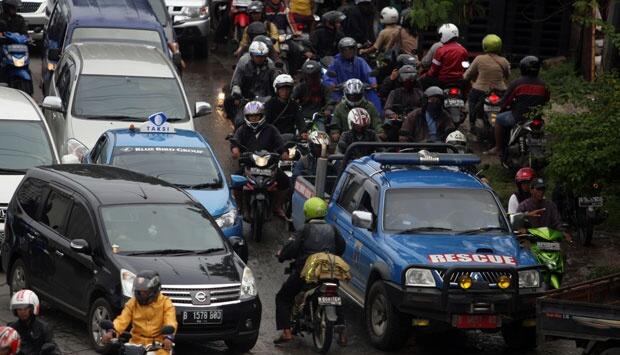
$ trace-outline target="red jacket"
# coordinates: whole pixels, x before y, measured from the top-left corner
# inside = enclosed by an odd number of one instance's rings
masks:
[[[431,67],[427,75],[430,77],[437,77],[443,83],[450,83],[462,80],[465,69],[462,65],[462,62],[468,60],[468,53],[466,49],[457,42],[453,41],[445,44],[437,49],[433,58]]]

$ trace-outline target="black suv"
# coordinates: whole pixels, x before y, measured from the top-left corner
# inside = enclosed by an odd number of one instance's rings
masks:
[[[226,239],[210,214],[187,193],[159,179],[115,167],[95,165],[59,165],[29,169],[11,201],[7,210],[6,238],[1,248],[2,262],[12,292],[25,288],[33,289],[40,297],[59,308],[86,321],[91,341],[97,350],[101,350],[99,320],[115,317],[132,294],[132,284],[136,274],[145,268],[159,272],[162,283],[162,293],[170,297],[176,309],[179,326],[176,339],[223,340],[233,351],[247,351],[256,344],[261,317],[261,306],[252,272],[235,253],[243,244],[242,238]]]

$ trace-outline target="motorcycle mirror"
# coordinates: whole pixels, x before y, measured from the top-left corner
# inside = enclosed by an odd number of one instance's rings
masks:
[[[164,335],[171,335],[173,334],[175,329],[171,326],[170,325],[166,325],[161,328],[161,334]]]

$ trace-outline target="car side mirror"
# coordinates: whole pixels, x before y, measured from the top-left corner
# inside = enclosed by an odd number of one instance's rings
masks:
[[[242,255],[243,248],[245,244],[245,240],[241,237],[237,236],[232,236],[228,238],[228,240],[231,245],[233,250],[240,256]]]
[[[70,245],[71,249],[79,253],[84,254],[90,254],[90,248],[89,244],[86,240],[82,239],[75,239],[71,241]]]
[[[45,97],[41,106],[42,108],[50,110],[51,111],[64,113],[64,110],[62,106],[62,100],[60,97],[54,96],[49,96]]]
[[[66,154],[61,157],[61,164],[80,164],[81,162],[79,158],[73,154]]]
[[[162,327],[160,332],[161,332],[162,335],[172,335],[174,332],[174,327],[169,325],[166,325]]]
[[[212,113],[212,107],[209,103],[203,102],[196,102],[195,107],[195,112],[194,117],[199,117],[208,115]]]
[[[233,189],[240,188],[241,188],[246,185],[248,181],[246,177],[239,175],[231,175],[231,186]]]
[[[526,219],[526,215],[522,213],[514,213],[516,214],[511,214],[509,217],[511,225],[513,231],[517,231],[526,228],[526,224],[527,220]]]
[[[371,230],[373,225],[373,216],[371,212],[361,211],[357,210],[359,211],[354,211],[352,214],[352,222],[353,226],[365,229]]]
[[[60,59],[61,50],[59,48],[55,48],[53,49],[49,49],[48,52],[48,60],[55,62],[58,62]]]

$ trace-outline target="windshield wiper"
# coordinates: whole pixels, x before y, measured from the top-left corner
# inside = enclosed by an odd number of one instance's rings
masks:
[[[204,183],[193,185],[189,185],[188,187],[184,187],[182,188],[193,189],[206,189],[219,188],[223,186],[221,181],[217,181],[219,182],[209,183]]]
[[[463,235],[465,235],[481,233],[493,231],[497,231],[501,230],[502,231],[506,231],[505,228],[499,227],[481,227],[483,228],[478,228],[474,229],[461,231],[456,234]]]
[[[226,250],[224,249],[226,248],[217,247],[219,248],[212,248],[201,250],[194,251],[194,254],[198,255],[202,255]]]
[[[8,175],[13,174],[17,174],[21,175],[25,174],[26,170],[27,169],[14,169],[4,168],[0,168],[0,174]]]
[[[180,121],[185,120],[187,119],[184,118],[167,118],[167,121],[172,122]]]
[[[405,234],[419,232],[424,232],[445,231],[451,231],[453,230],[449,228],[437,227],[430,226],[426,226],[424,227],[419,227],[411,228],[406,230],[400,231],[396,234]]]
[[[85,116],[86,119],[110,120],[129,121],[135,121],[142,122],[147,120],[143,117],[137,117],[122,115],[96,115],[92,116]]]
[[[196,252],[194,250],[180,249],[158,249],[160,250],[139,251],[127,253],[126,255],[132,256],[141,255],[162,255],[177,254],[192,253]]]

